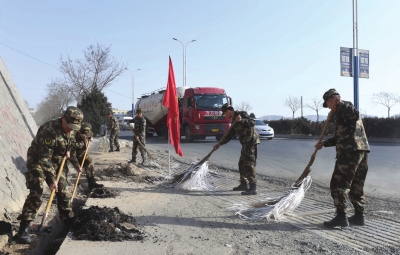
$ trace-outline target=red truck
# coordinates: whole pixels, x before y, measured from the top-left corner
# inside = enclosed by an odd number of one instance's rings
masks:
[[[184,135],[187,141],[192,142],[196,139],[204,140],[208,136],[214,136],[219,141],[225,132],[229,129],[231,121],[223,116],[221,110],[222,105],[226,103],[232,104],[230,96],[229,98],[224,89],[211,87],[198,87],[194,88],[184,87],[177,87],[177,93],[179,105],[179,113],[181,135]],[[161,104],[164,96],[165,88],[163,88],[141,96],[135,105],[135,109],[141,108],[143,115],[147,122],[146,132],[148,136],[152,136],[155,132],[159,136],[167,138],[167,126],[166,128],[167,108]]]

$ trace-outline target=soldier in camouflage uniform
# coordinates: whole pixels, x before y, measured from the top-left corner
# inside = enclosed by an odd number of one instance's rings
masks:
[[[238,165],[240,176],[240,185],[232,189],[235,191],[242,191],[242,195],[257,195],[256,184],[256,168],[257,150],[257,146],[260,142],[259,136],[255,129],[255,120],[249,117],[246,111],[234,111],[233,107],[227,104],[224,104],[221,109],[223,115],[235,121],[235,122],[226,135],[214,146],[214,150],[216,150],[222,145],[227,143],[237,135],[242,146],[241,154]],[[248,180],[250,186],[249,188],[246,179]]]
[[[114,117],[112,112],[109,112],[108,118],[109,116],[109,121],[107,127],[110,133],[110,137],[109,140],[110,144],[110,148],[109,152],[113,152],[114,150],[114,143],[116,147],[116,149],[115,151],[120,151],[119,143],[118,139],[120,128],[119,130],[119,125],[118,120]]]
[[[131,161],[128,162],[131,163],[136,163],[136,157],[138,149],[139,148],[142,158],[142,164],[144,165],[146,162],[146,153],[145,149],[141,146],[140,146],[139,142],[144,146],[145,146],[146,130],[146,120],[142,115],[141,107],[136,110],[136,114],[135,118],[129,123],[134,123],[134,127],[133,131],[134,135],[133,145],[132,152],[132,157]]]
[[[78,107],[69,106],[62,117],[48,121],[41,125],[27,152],[27,172],[25,173],[26,181],[26,186],[30,191],[26,199],[21,213],[17,219],[21,221],[18,236],[19,243],[30,243],[31,241],[28,229],[31,221],[35,219],[37,212],[41,205],[44,186],[43,183],[45,180],[51,191],[55,189],[58,202],[59,217],[63,220],[66,226],[70,226],[73,223],[74,217],[70,200],[71,193],[67,190],[66,176],[67,164],[66,162],[63,169],[59,169],[61,163],[64,157],[71,158],[71,162],[80,173],[81,169],[76,160],[75,141],[76,130],[80,129],[81,122],[83,118],[83,113]],[[63,172],[57,184],[56,179],[58,170]]]
[[[324,226],[331,228],[338,226],[345,227],[350,223],[361,226],[365,224],[364,209],[366,202],[365,195],[363,189],[368,169],[368,154],[370,150],[363,124],[358,111],[351,102],[340,100],[340,94],[334,89],[329,89],[323,96],[324,102],[323,106],[331,109],[335,109],[335,132],[333,137],[314,146],[319,150],[323,147],[336,146],[336,162],[330,185],[331,194],[336,208],[336,216],[330,221],[324,222]],[[348,219],[345,212],[347,199],[349,198],[355,209],[355,214]]]
[[[90,123],[86,122],[82,122],[80,130],[77,132],[76,137],[76,156],[78,160],[79,164],[81,164],[83,158],[88,144],[88,141],[92,141],[93,139],[93,133],[91,130],[92,127]],[[92,158],[87,153],[84,162],[83,166],[85,169],[86,177],[88,182],[89,190],[91,190],[95,188],[99,188],[104,187],[104,186],[105,185],[96,183],[94,176],[94,163]]]

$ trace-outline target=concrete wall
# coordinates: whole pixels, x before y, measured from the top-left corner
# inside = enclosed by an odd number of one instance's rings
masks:
[[[36,134],[38,128],[24,100],[20,94],[18,89],[14,83],[2,59],[0,57],[0,150],[0,219],[2,219],[6,209],[9,212],[17,212],[21,210],[28,191],[25,185],[25,179],[24,174],[27,170],[26,165],[26,158],[27,150],[32,140]]]

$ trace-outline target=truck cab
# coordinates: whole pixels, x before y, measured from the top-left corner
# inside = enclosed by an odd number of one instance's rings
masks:
[[[231,99],[226,94],[225,89],[210,87],[197,87],[195,88],[186,88],[183,98],[181,98],[180,116],[181,126],[181,134],[184,134],[187,141],[191,142],[196,139],[204,139],[208,136],[214,136],[219,141],[230,126],[230,120],[224,116],[222,116],[221,108],[223,104],[227,103],[231,104]]]

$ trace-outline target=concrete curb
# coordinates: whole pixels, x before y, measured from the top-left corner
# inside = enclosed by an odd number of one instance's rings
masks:
[[[282,134],[275,134],[275,138],[279,138],[296,139],[307,139],[318,140],[319,138],[319,136],[300,135]],[[400,144],[400,139],[396,138],[368,138],[369,143],[370,142],[381,143],[389,143]],[[325,137],[324,135],[324,139],[327,139],[333,136],[330,136],[326,135]]]

